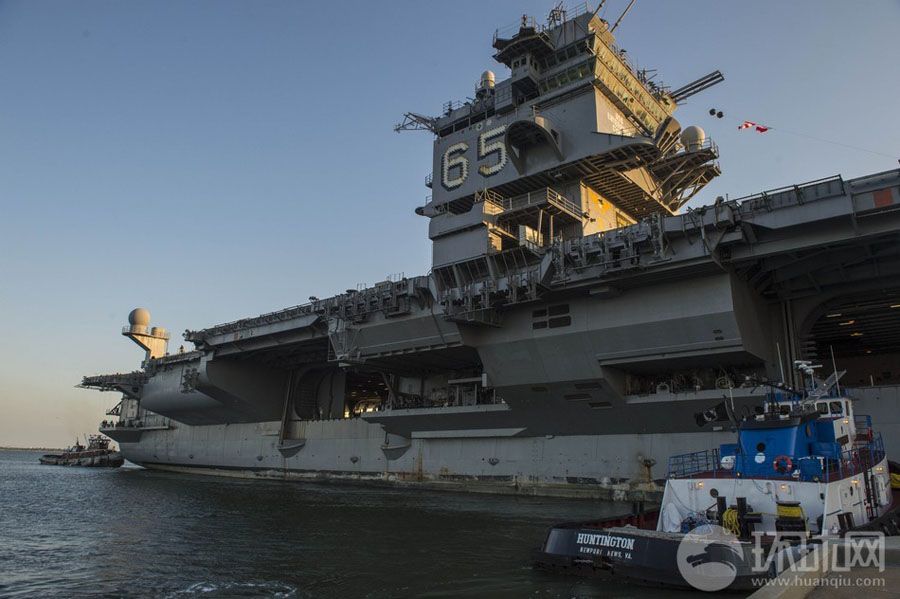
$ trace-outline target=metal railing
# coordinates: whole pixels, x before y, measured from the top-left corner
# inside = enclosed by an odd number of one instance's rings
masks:
[[[483,202],[492,205],[501,210],[506,210],[506,199],[500,194],[490,189],[484,189],[475,191],[475,197],[474,199],[475,203]]]
[[[535,29],[538,33],[546,31],[561,24],[569,21],[587,12],[593,12],[586,1],[569,6],[561,6],[554,9],[550,14],[551,18],[555,15],[556,19],[548,19],[548,24],[539,24],[534,16],[524,16],[514,23],[496,29],[493,38],[493,42],[502,37],[506,38],[514,36],[523,27]]]
[[[451,100],[444,103],[443,108],[443,113],[445,116],[450,114],[454,111],[464,106],[464,103],[458,100]]]
[[[545,26],[539,24],[534,16],[524,16],[516,22],[496,29],[491,42],[495,44],[498,39],[508,39],[516,35],[523,28],[532,28],[538,33],[545,31]]]
[[[795,185],[772,189],[748,196],[737,198],[732,201],[744,211],[760,209],[770,210],[790,205],[794,205],[845,194],[845,183],[840,174],[832,176]]]
[[[196,343],[203,343],[211,337],[280,322],[288,321],[294,318],[312,315],[346,317],[348,312],[357,313],[384,310],[394,297],[407,296],[414,294],[413,288],[427,288],[427,276],[417,276],[394,282],[386,281],[370,286],[360,286],[355,290],[349,290],[345,293],[322,299],[311,297],[309,303],[253,317],[238,320],[195,331],[187,330],[184,334],[185,340]],[[400,301],[408,301],[401,298]]]
[[[558,192],[548,187],[537,191],[531,192],[510,198],[504,199],[502,205],[505,211],[514,211],[547,204],[551,204],[581,218],[582,212],[579,206]]]
[[[145,327],[144,331],[136,330],[131,326],[124,326],[122,329],[122,334],[125,335],[133,333],[168,340],[170,339],[170,335],[168,332],[164,332],[160,335],[157,327]],[[156,329],[157,333],[153,333],[154,329]]]
[[[293,318],[314,313],[315,302],[309,303],[300,305],[285,309],[267,313],[254,317],[246,318],[217,325],[197,331],[185,330],[184,337],[187,341],[196,342],[201,342],[212,336],[235,331],[256,326],[289,320]]]
[[[719,453],[718,449],[711,449],[671,456],[668,461],[668,478],[685,478],[697,475],[703,473],[714,473],[720,469]]]
[[[868,442],[872,442],[875,438],[875,434],[873,429],[871,416],[858,414],[854,416],[854,422],[856,434],[856,441],[862,439]]]
[[[127,373],[120,373],[97,375],[84,376],[80,385],[82,387],[111,387],[119,385],[140,386],[146,383],[148,379],[147,373],[140,371],[134,371]]]
[[[879,434],[872,437],[871,441],[858,447],[841,452],[836,458],[818,455],[794,456],[777,456],[789,458],[795,468],[781,472],[771,466],[771,461],[764,462],[768,469],[759,467],[755,455],[736,454],[733,467],[727,468],[722,466],[718,449],[710,449],[669,457],[667,474],[668,478],[691,478],[701,476],[711,478],[734,478],[738,473],[745,478],[756,478],[827,482],[844,479],[873,467],[886,457],[882,438]],[[807,470],[800,465],[805,459],[817,462],[818,466]]]
[[[691,144],[691,146],[684,146],[684,152],[697,152],[703,150],[711,150],[717,157],[719,153],[717,145],[712,138],[706,136],[703,141],[698,144]]]
[[[127,430],[158,429],[169,428],[170,424],[170,418],[155,414],[150,414],[135,418],[130,418],[111,421],[102,421],[100,425],[101,430]]]

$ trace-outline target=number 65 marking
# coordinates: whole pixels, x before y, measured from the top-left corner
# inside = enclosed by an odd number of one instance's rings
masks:
[[[496,162],[492,165],[488,165],[482,164],[478,169],[479,173],[484,176],[491,176],[501,171],[507,163],[507,153],[505,144],[502,139],[506,129],[506,125],[502,125],[481,134],[478,139],[478,158],[480,162],[491,156],[496,154],[497,158]]]
[[[477,157],[479,162],[484,161],[495,155],[497,160],[492,164],[481,164],[477,170],[481,175],[487,177],[499,173],[505,166],[508,160],[508,155],[502,137],[506,129],[506,124],[482,133],[478,138]],[[441,182],[443,187],[449,191],[460,187],[467,179],[469,172],[469,160],[464,156],[470,147],[464,142],[459,142],[448,147],[442,156],[441,171]]]

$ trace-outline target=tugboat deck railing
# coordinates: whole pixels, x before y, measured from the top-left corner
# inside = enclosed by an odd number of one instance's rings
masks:
[[[880,434],[875,435],[865,432],[869,440],[852,449],[841,452],[838,457],[829,457],[818,455],[790,456],[777,456],[790,458],[796,469],[786,472],[779,472],[774,469],[762,475],[756,473],[745,475],[745,478],[783,480],[792,480],[804,482],[832,482],[852,476],[873,467],[884,459],[886,455],[882,438]],[[668,478],[680,479],[689,478],[738,478],[742,476],[738,473],[748,470],[753,471],[759,467],[754,463],[755,455],[736,454],[734,466],[730,468],[723,467],[721,462],[719,448],[671,456],[668,462]],[[800,466],[801,460],[813,460],[819,463],[820,468],[804,472]],[[871,418],[856,416],[859,427],[860,418],[868,418],[869,431],[871,431]],[[746,462],[749,468],[743,467]]]
[[[704,450],[671,456],[668,461],[668,471],[667,478],[689,478],[702,473],[708,473],[715,472],[720,469],[720,464],[719,451],[717,448]]]
[[[857,415],[854,416],[854,423],[856,431],[857,439],[864,439],[869,440],[874,439],[874,432],[872,426],[872,419],[870,415]]]

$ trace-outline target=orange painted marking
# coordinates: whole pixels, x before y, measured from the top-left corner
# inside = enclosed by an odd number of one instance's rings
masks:
[[[877,208],[889,206],[893,204],[894,202],[891,189],[890,188],[884,189],[873,192],[874,202],[874,206]]]

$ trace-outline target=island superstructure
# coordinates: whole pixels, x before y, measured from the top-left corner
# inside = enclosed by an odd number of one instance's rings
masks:
[[[654,463],[713,444],[729,428],[725,411],[755,404],[763,391],[745,380],[796,381],[793,360],[834,355],[851,381],[869,384],[858,396],[880,408],[896,407],[899,373],[875,365],[898,352],[900,173],[892,171],[846,181],[838,176],[678,213],[719,171],[717,147],[698,126],[682,127],[673,115],[683,100],[724,79],[718,70],[674,90],[631,64],[613,39],[613,28],[593,11],[553,9],[545,23],[527,17],[493,36],[494,59],[509,71],[506,78],[483,72],[471,101],[447,104],[437,118],[408,112],[396,129],[422,129],[435,135],[433,171],[425,180],[433,195],[415,211],[429,220],[433,267],[429,275],[396,278],[302,305],[183,334],[194,349],[168,353],[169,332],[151,325],[148,311],[136,308],[123,332],[146,352],[139,371],[85,377],[81,385],[123,394],[101,431],[118,441],[125,458],[150,468],[272,478],[331,477],[542,493],[588,494],[630,491],[659,476]]]

